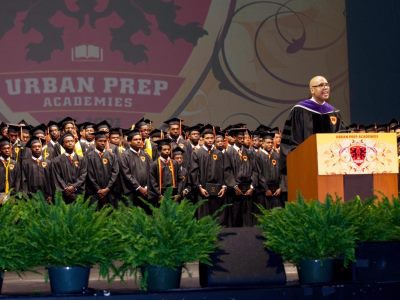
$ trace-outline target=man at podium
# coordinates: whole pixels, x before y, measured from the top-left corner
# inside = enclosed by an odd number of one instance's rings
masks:
[[[310,136],[317,133],[333,133],[342,129],[342,121],[339,110],[328,103],[330,96],[330,85],[325,77],[321,76],[314,76],[309,83],[309,87],[311,98],[299,102],[291,109],[289,117],[285,123],[282,134],[281,151],[281,169],[284,175],[286,172],[286,157],[289,152],[295,148]]]

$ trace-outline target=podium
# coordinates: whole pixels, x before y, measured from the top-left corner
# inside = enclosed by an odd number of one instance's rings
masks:
[[[375,195],[379,197],[386,196],[390,198],[398,196],[399,180],[398,182],[399,164],[397,149],[396,133],[328,133],[312,135],[296,148],[288,154],[287,159],[288,201],[295,201],[298,191],[308,200],[317,199],[323,202],[329,192],[333,197],[337,196],[344,200],[349,200],[358,194],[362,199]]]

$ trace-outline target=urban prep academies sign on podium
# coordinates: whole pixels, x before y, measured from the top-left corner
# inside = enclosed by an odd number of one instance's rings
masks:
[[[374,195],[380,197],[384,195],[390,198],[398,195],[398,184],[399,162],[397,154],[396,133],[329,133],[325,134],[316,134],[310,137],[289,154],[287,158],[288,182],[288,201],[295,201],[298,191],[307,199],[317,199],[323,202],[328,192],[334,197],[337,196],[345,200],[351,199],[358,194],[362,198]]]

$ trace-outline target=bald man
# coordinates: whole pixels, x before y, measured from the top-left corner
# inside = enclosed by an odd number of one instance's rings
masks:
[[[310,136],[317,133],[333,133],[343,129],[342,121],[339,110],[328,103],[330,96],[330,85],[325,77],[319,75],[312,78],[309,83],[310,98],[299,102],[291,109],[289,117],[285,123],[282,135],[281,150],[281,164],[282,172],[286,175],[286,157],[288,153]]]

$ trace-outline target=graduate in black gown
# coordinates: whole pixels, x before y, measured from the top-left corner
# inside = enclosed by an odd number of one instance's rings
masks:
[[[190,163],[192,151],[192,148],[189,142],[183,138],[182,127],[183,120],[178,118],[172,118],[164,122],[165,123],[169,125],[169,127],[167,137],[171,139],[171,142],[172,150],[179,146],[180,148],[184,150],[183,157],[184,158],[183,163],[183,167],[187,170],[191,169],[190,168]]]
[[[205,204],[200,207],[198,213],[198,217],[200,218],[204,216],[213,214],[224,205],[226,201],[225,194],[227,187],[224,180],[224,162],[223,153],[214,146],[215,139],[212,125],[206,125],[201,130],[201,135],[203,139],[203,146],[199,149],[193,152],[192,156],[190,174],[190,181],[194,189],[198,190],[198,200],[205,199],[209,200]],[[225,219],[222,213],[219,218],[220,223],[223,224]]]
[[[279,154],[273,150],[273,141],[274,133],[270,132],[265,132],[267,133],[263,133],[263,141],[262,146],[259,151],[256,155],[256,159],[259,177],[259,185],[261,189],[261,193],[257,199],[259,204],[265,207],[263,208],[271,209],[275,207],[283,207],[284,205],[281,196],[282,177],[280,173],[279,166]],[[254,212],[258,213],[257,208]]]
[[[151,120],[143,118],[141,118],[135,125],[135,127],[140,133],[142,137],[143,141],[143,150],[148,154],[150,158],[154,161],[159,157],[157,144],[152,141],[150,137],[151,127]]]
[[[51,162],[43,156],[42,145],[45,141],[39,137],[33,136],[27,143],[26,147],[30,149],[31,157],[26,158],[22,161],[21,174],[21,190],[28,194],[33,193],[38,191],[42,191],[47,201],[51,202],[53,191],[51,179]]]
[[[229,131],[235,138],[235,144],[227,149],[224,156],[224,166],[225,170],[224,177],[226,183],[229,189],[227,197],[229,203],[233,205],[226,210],[229,212],[228,217],[227,224],[232,227],[253,226],[255,221],[252,214],[253,210],[253,203],[252,196],[258,181],[258,176],[255,157],[251,151],[244,146],[245,133],[249,130],[245,128],[234,128]]]
[[[171,150],[170,139],[161,139],[157,141],[159,157],[151,163],[150,169],[149,182],[148,186],[149,188],[149,199],[153,204],[157,204],[161,197],[165,192],[167,188],[172,188],[174,197],[177,202],[181,198],[184,186],[183,185],[181,170],[176,160],[171,159]]]
[[[289,117],[285,123],[282,135],[282,140],[280,150],[281,167],[283,174],[286,174],[286,157],[296,146],[300,144],[310,136],[317,133],[333,133],[338,131],[344,129],[343,122],[340,113],[340,111],[327,102],[330,96],[330,86],[326,78],[322,76],[314,76],[309,83],[309,87],[311,95],[310,99],[303,100],[296,104],[291,110]]]
[[[119,173],[119,164],[117,156],[113,153],[105,150],[107,139],[107,133],[103,131],[94,132],[95,140],[95,149],[86,153],[87,167],[86,196],[90,198],[91,203],[97,203],[97,207],[100,208],[107,204],[111,204],[112,206],[117,207],[118,197],[119,193],[116,190],[116,183]]]
[[[47,132],[50,138],[46,146],[47,147],[48,159],[52,160],[56,157],[61,154],[60,151],[60,147],[58,143],[58,139],[60,138],[60,132],[59,125],[57,122],[50,120],[47,125]]]
[[[75,144],[75,138],[73,134],[69,132],[60,137],[59,142],[66,151],[52,161],[51,169],[52,179],[54,184],[55,191],[62,191],[65,202],[70,203],[74,201],[77,195],[85,192],[85,185],[87,173],[87,163],[85,158],[78,155],[74,152]]]
[[[133,130],[128,133],[127,139],[130,145],[128,149],[120,155],[120,171],[122,179],[123,194],[129,198],[134,205],[142,207],[148,212],[149,212],[147,205],[142,202],[139,198],[147,199],[148,195],[148,179],[151,160],[149,156],[143,151],[142,146],[143,141],[139,131],[137,130]]]
[[[20,187],[20,168],[19,164],[15,160],[11,158],[11,154],[12,150],[10,140],[6,137],[0,137],[0,204],[7,199],[9,195],[12,190],[19,191]]]

